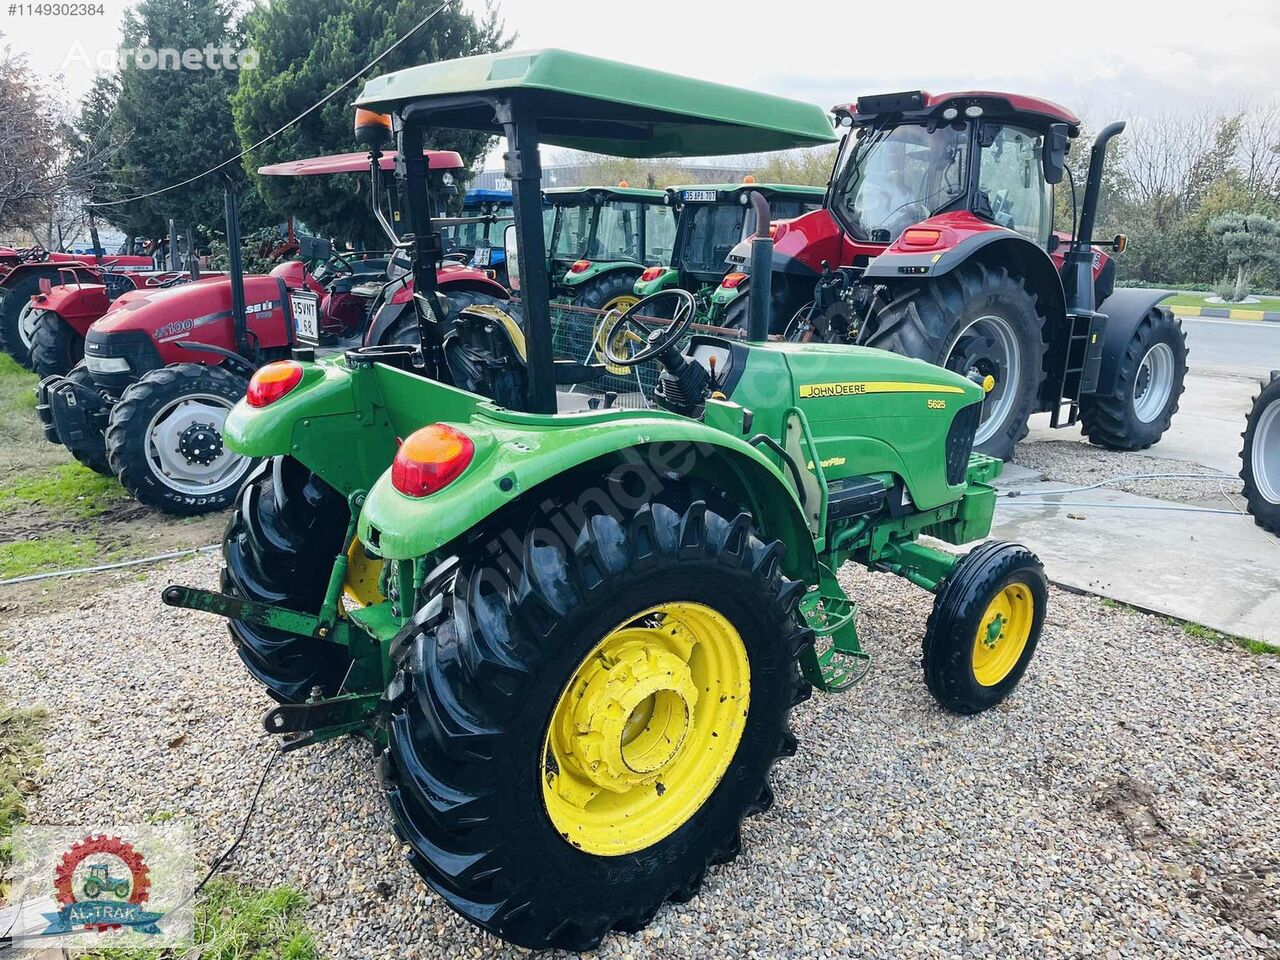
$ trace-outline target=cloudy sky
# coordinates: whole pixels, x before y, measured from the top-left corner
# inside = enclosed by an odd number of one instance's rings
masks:
[[[1005,88],[1058,100],[1094,120],[1205,108],[1280,97],[1280,4],[1274,0],[1114,0],[1073,7],[1073,14],[1098,12],[1096,19],[1069,26],[1069,17],[1033,0],[913,0],[909,3],[870,3],[863,0],[738,0],[731,4],[716,0],[501,0],[500,8],[509,28],[519,33],[518,47],[557,46],[832,105],[866,93],[908,89]],[[88,89],[96,62],[115,47],[124,0],[106,0],[103,16],[58,19],[8,16],[0,23],[5,42],[29,54],[34,66],[74,97]],[[462,0],[478,10],[483,0]]]

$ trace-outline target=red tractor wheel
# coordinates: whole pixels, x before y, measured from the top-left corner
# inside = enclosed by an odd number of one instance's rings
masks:
[[[217,511],[230,506],[255,462],[224,447],[220,433],[227,414],[248,388],[244,380],[222,368],[185,363],[149,371],[141,379],[127,387],[111,413],[106,432],[106,451],[112,469],[123,486],[141,502],[172,514],[187,516]]]
[[[900,288],[860,332],[857,343],[928,361],[990,385],[975,436],[976,451],[1008,460],[1017,442],[1027,434],[1029,416],[1034,412],[1043,371],[1043,318],[1039,315],[1036,296],[1028,291],[1021,279],[1010,275],[1004,268],[992,269],[978,263],[968,263],[927,284]]]
[[[31,299],[39,290],[41,275],[29,274],[18,279],[4,291],[4,296],[0,303],[0,347],[23,366],[30,366],[30,351],[32,342],[34,317],[32,312]]]
[[[1249,509],[1258,525],[1280,537],[1280,371],[1273,371],[1269,382],[1264,383],[1248,417],[1243,439],[1241,476]]]

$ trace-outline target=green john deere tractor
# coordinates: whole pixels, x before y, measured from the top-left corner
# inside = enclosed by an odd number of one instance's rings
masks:
[[[576,319],[551,305],[539,187],[542,143],[636,157],[729,154],[827,143],[832,129],[818,107],[558,50],[431,63],[367,81],[357,105],[390,114],[409,234],[401,241],[414,273],[421,344],[368,347],[312,362],[306,353],[261,368],[223,431],[231,449],[267,460],[245,487],[224,539],[222,592],[168,586],[164,602],[227,616],[244,663],[278,701],[264,721],[292,749],[356,731],[373,741],[380,779],[411,864],[451,908],[489,932],[525,947],[591,950],[610,930],[639,931],[665,903],[695,897],[708,868],[738,855],[742,818],[770,807],[772,765],[797,749],[788,714],[811,692],[847,689],[870,665],[856,632],[856,607],[835,576],[847,560],[902,577],[937,595],[921,645],[924,684],[944,709],[973,714],[1008,697],[1027,669],[1045,620],[1046,582],[1039,560],[1022,546],[988,541],[964,556],[920,541],[921,533],[957,545],[988,535],[1001,462],[970,453],[984,390],[968,378],[925,362],[859,346],[768,341],[768,296],[753,297],[746,340],[689,334],[696,304],[687,290],[665,291],[624,311],[624,335],[605,349],[608,364],[658,366],[653,410],[623,410],[564,389],[602,376],[602,367],[554,355],[559,327]],[[442,126],[505,136],[515,218],[505,242],[523,317],[486,305],[450,317],[434,287],[440,234],[430,217],[422,143]],[[768,203],[756,193],[755,276],[767,295],[771,252]],[[384,126],[358,127],[361,142],[377,144]]]
[[[632,289],[646,267],[670,261],[675,232],[675,216],[664,191],[632,188],[624,182],[615,187],[577,187],[545,189],[545,199],[555,211],[549,246],[554,299],[598,311],[624,310],[637,301]]]
[[[712,325],[745,327],[748,274],[729,271],[728,256],[735,246],[756,234],[755,213],[749,198],[754,191],[768,200],[772,221],[788,219],[822,208],[826,187],[757,182],[747,176],[741,184],[702,184],[672,187],[666,191],[668,202],[678,211],[673,254],[668,264],[646,268],[633,289],[637,299],[676,287],[690,291],[701,302],[700,321]]]

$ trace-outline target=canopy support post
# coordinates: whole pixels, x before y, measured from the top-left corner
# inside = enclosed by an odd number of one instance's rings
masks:
[[[536,125],[529,112],[521,110],[517,101],[502,101],[497,106],[496,116],[503,126],[508,148],[504,156],[506,174],[512,185],[514,215],[524,311],[530,412],[552,414],[557,410],[555,391],[547,257],[543,229],[542,175]]]

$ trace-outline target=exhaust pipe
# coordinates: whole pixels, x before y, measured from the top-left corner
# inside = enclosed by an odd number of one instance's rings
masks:
[[[1096,308],[1092,269],[1092,242],[1107,146],[1110,140],[1125,129],[1125,122],[1117,121],[1107,126],[1099,133],[1092,146],[1086,184],[1077,233],[1068,256],[1071,262],[1068,274],[1072,279],[1068,300],[1068,313],[1093,313]]]
[[[752,238],[750,260],[751,286],[748,296],[748,339],[755,342],[766,341],[769,335],[772,276],[773,240],[770,233],[771,217],[769,203],[763,195],[756,191],[750,191],[749,200],[756,215],[756,233]]]

